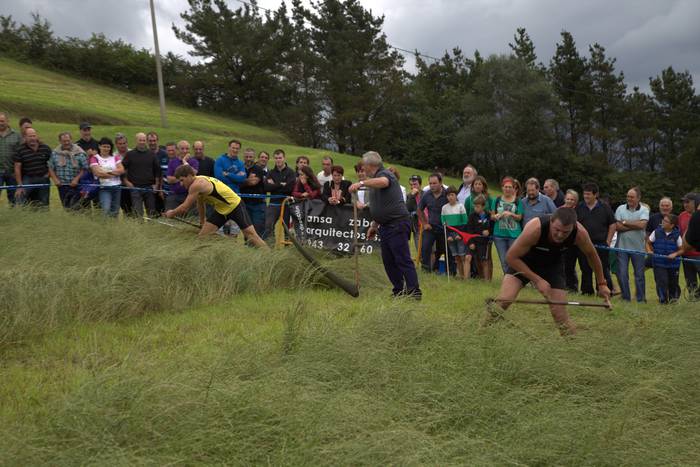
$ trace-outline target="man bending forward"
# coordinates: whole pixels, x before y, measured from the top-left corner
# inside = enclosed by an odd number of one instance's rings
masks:
[[[574,246],[578,247],[586,256],[589,263],[593,268],[598,286],[599,295],[609,301],[610,293],[604,275],[601,262],[586,230],[577,220],[575,210],[561,206],[549,217],[535,218],[527,223],[522,233],[508,251],[506,258],[508,265],[496,305],[505,310],[516,297],[521,289],[529,282],[549,301],[562,302],[566,300],[566,285],[563,264],[564,252]],[[571,321],[564,305],[550,304],[550,310],[554,320],[562,334],[576,334],[576,325]]]
[[[181,165],[175,171],[174,176],[189,193],[183,203],[171,210],[166,211],[164,215],[169,218],[186,214],[196,202],[201,224],[200,237],[214,233],[229,219],[237,223],[247,240],[257,247],[268,248],[264,241],[257,234],[248,216],[243,200],[230,188],[216,178],[196,175],[194,169],[188,165]],[[214,208],[212,213],[205,221],[205,204],[210,204]]]

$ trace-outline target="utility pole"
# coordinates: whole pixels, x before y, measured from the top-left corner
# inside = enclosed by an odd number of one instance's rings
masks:
[[[155,58],[160,106],[161,126],[165,128],[168,127],[166,115],[165,104],[164,86],[163,81],[158,39],[154,4],[154,0],[150,0],[150,5],[155,52]]]

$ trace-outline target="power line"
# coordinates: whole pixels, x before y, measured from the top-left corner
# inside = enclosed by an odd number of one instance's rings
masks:
[[[441,61],[441,59],[419,52],[416,50],[413,51],[387,43],[387,46],[401,52],[429,59],[437,62]],[[560,89],[590,97],[606,99],[611,103],[615,98],[612,96],[606,96],[576,89],[560,87]],[[245,0],[234,0],[240,3],[255,9],[265,11],[269,13],[274,13],[273,9],[266,8],[249,2]],[[700,113],[679,109],[673,109],[674,112],[696,117],[700,117]],[[331,0],[320,1],[322,4],[326,4]],[[339,3],[340,7],[344,7],[343,3]],[[625,95],[631,95],[625,91]]]
[[[398,51],[416,56],[418,56],[432,60],[436,62],[440,62],[440,59],[423,53],[421,53],[416,50],[413,51],[403,48],[387,43],[387,46]],[[255,9],[265,11],[269,13],[273,13],[273,10],[254,4],[244,0],[234,0],[240,3],[248,6]],[[328,0],[322,3],[326,4]],[[345,5],[340,4],[342,8]]]

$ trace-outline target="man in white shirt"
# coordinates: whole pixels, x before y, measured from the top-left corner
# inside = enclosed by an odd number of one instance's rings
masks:
[[[474,166],[468,163],[463,170],[463,182],[458,189],[457,197],[458,203],[463,204],[470,195],[471,191],[471,187],[472,183],[478,174],[478,172]]]
[[[322,170],[317,174],[317,178],[322,188],[326,182],[332,181],[332,175],[331,168],[333,165],[333,159],[329,156],[325,156],[322,160]]]
[[[641,199],[641,192],[638,187],[632,187],[627,194],[627,203],[619,206],[615,212],[616,228],[618,234],[616,247],[625,250],[638,251],[642,254],[637,254],[621,251],[617,252],[618,264],[618,278],[622,294],[622,300],[631,301],[631,291],[628,274],[629,262],[632,263],[635,281],[635,289],[637,302],[645,302],[645,257],[646,225],[649,219],[649,209],[640,203]]]

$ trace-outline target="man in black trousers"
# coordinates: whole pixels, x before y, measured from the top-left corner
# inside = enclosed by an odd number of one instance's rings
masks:
[[[369,189],[369,208],[372,221],[367,233],[367,238],[370,239],[379,231],[382,258],[386,273],[393,286],[393,293],[394,297],[405,296],[418,300],[422,299],[422,293],[419,287],[417,273],[410,254],[409,242],[411,227],[409,215],[398,180],[390,171],[384,168],[380,155],[376,152],[371,151],[364,154],[361,161],[368,179],[352,184],[348,190],[353,193],[365,188]]]
[[[599,190],[596,183],[587,183],[582,186],[583,200],[577,207],[576,211],[578,220],[587,231],[594,245],[610,246],[614,234],[616,230],[616,223],[614,215],[610,207],[598,199]],[[595,293],[592,279],[593,269],[584,253],[578,250],[578,259],[581,270],[581,293],[591,295]],[[609,262],[609,250],[598,248],[597,252],[602,264],[604,274],[609,290],[613,288]]]

